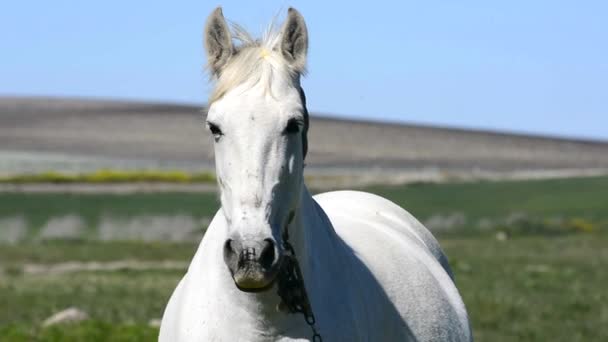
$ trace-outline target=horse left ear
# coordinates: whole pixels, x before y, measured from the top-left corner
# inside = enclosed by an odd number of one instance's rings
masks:
[[[232,37],[227,23],[223,15],[221,7],[217,7],[210,15],[205,26],[205,46],[208,62],[208,67],[215,76],[219,76],[222,69],[227,63],[234,53],[234,48],[232,44]]]
[[[307,51],[308,47],[308,35],[306,25],[303,16],[298,11],[293,8],[289,8],[286,21],[282,28],[280,49],[283,56],[291,67],[298,73],[305,73]]]

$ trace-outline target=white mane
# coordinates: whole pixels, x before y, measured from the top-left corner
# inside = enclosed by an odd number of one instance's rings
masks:
[[[297,80],[300,73],[289,66],[279,50],[279,46],[281,41],[281,32],[275,29],[274,23],[268,26],[261,39],[256,39],[241,26],[235,23],[231,23],[232,29],[232,39],[239,43],[234,46],[235,52],[221,72],[216,81],[215,87],[209,99],[210,104],[221,98],[230,90],[242,84],[248,84],[251,88],[261,82],[267,91],[270,91],[273,80],[279,78]]]

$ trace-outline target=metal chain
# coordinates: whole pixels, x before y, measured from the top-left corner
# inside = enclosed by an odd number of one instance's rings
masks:
[[[283,303],[291,313],[303,313],[306,322],[310,327],[312,331],[312,342],[323,342],[322,337],[317,331],[315,326],[316,320],[310,304],[297,258],[293,246],[289,243],[287,230],[285,230],[283,238],[283,246],[286,253],[280,273],[278,277],[278,294],[281,298]]]

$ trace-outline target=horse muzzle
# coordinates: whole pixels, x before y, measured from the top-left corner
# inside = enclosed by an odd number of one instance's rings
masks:
[[[226,240],[224,247],[224,260],[238,289],[245,292],[260,292],[271,288],[278,274],[281,258],[280,252],[276,244],[273,239],[267,238],[260,242],[231,239]]]

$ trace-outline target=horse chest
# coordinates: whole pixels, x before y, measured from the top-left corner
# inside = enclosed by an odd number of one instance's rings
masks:
[[[307,324],[303,315],[298,313],[288,314],[280,313],[268,321],[260,321],[235,307],[229,310],[225,308],[216,310],[208,307],[199,319],[197,338],[192,339],[188,338],[183,340],[194,341],[235,341],[262,342],[279,341],[283,342],[312,341],[313,329]],[[369,335],[368,322],[352,313],[356,311],[351,305],[327,301],[328,306],[319,306],[315,313],[317,321],[315,327],[325,341],[367,341],[374,340],[372,335]]]

